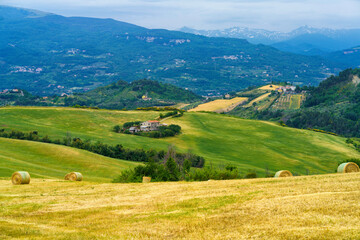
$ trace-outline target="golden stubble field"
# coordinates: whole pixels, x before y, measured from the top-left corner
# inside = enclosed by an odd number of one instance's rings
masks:
[[[144,184],[119,184],[83,182],[67,182],[59,180],[32,179],[31,185],[13,186],[8,179],[0,181],[0,239],[360,239],[360,173],[353,174],[338,174],[296,177],[284,179],[265,179],[195,182],[156,183]]]
[[[212,112],[219,112],[217,113],[224,112],[228,112],[232,110],[239,105],[248,100],[248,98],[240,97],[236,97],[232,99],[220,99],[205,103],[200,105],[193,109],[190,109],[189,112],[207,111]]]

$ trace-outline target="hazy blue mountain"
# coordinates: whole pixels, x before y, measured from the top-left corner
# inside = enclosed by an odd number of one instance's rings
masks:
[[[189,28],[182,28],[180,31],[212,37],[225,37],[245,39],[252,43],[260,43],[270,45],[279,49],[279,50],[301,54],[310,55],[315,55],[337,51],[359,45],[360,43],[360,29],[337,29],[339,30],[324,28],[313,28],[308,26],[304,26],[289,32],[270,31],[262,29],[255,29],[235,27],[222,30],[196,30]]]
[[[87,91],[119,80],[132,81],[145,78],[173,84],[204,95],[223,93],[253,85],[259,85],[272,81],[287,81],[299,84],[317,84],[331,73],[337,72],[343,66],[334,64],[324,59],[282,52],[272,47],[252,44],[245,40],[229,38],[212,38],[175,31],[156,29],[148,29],[131,24],[110,19],[102,19],[79,17],[66,17],[31,10],[0,6],[0,89],[11,88],[21,88],[35,94],[43,95],[69,93]]]
[[[360,68],[360,46],[356,46],[358,47],[355,47],[347,49],[340,51],[333,52],[325,55],[326,58],[332,61],[343,63],[351,67],[355,67]]]
[[[254,44],[260,44],[258,43],[265,44],[270,45],[270,44],[288,39],[288,34],[286,33],[275,31],[270,31],[262,29],[253,29],[245,27],[234,27],[222,30],[198,30],[186,27],[182,27],[184,28],[178,29],[183,32],[210,37],[217,37],[234,38],[245,39]]]
[[[321,34],[313,33],[309,34],[304,34],[293,38],[289,40],[277,43],[272,44],[272,46],[282,51],[292,52],[294,53],[310,55],[320,55],[331,52],[348,47],[347,44],[339,40],[334,39]]]

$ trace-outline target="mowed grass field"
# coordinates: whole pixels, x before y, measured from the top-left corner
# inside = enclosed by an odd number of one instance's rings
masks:
[[[220,99],[209,102],[202,104],[201,104],[195,108],[189,110],[189,112],[197,112],[201,111],[216,112],[228,112],[230,111],[240,104],[246,101],[247,101],[248,98],[242,97],[236,97],[232,99]]]
[[[298,174],[333,173],[337,166],[338,162],[350,158],[360,158],[360,153],[345,143],[345,138],[304,130],[281,127],[275,123],[241,119],[219,114],[187,112],[181,117],[164,121],[168,124],[179,124],[182,128],[182,134],[175,137],[156,139],[116,133],[112,132],[113,125],[122,124],[129,121],[155,119],[160,112],[95,110],[64,108],[49,108],[13,107],[0,109],[0,128],[14,129],[24,131],[30,131],[37,130],[41,136],[49,135],[51,139],[62,139],[68,134],[74,137],[112,144],[121,144],[126,147],[162,150],[166,150],[169,145],[173,145],[181,152],[190,151],[205,157],[207,166],[224,166],[228,164],[237,165],[243,174],[250,170],[256,170],[260,176],[265,174],[265,168],[274,173],[278,170],[286,169]]]
[[[105,157],[85,151],[68,147],[51,144],[0,138],[0,177],[10,177],[14,172],[23,170],[29,172],[32,178],[46,178],[63,179],[65,175],[70,172],[77,171],[82,173],[85,180],[89,181],[108,182],[112,180],[124,170],[130,167],[136,166],[136,163],[123,160],[113,159]]]
[[[337,174],[276,179],[265,179],[195,182],[156,183],[142,184],[120,184],[81,182],[69,182],[49,180],[34,180],[30,185],[12,186],[9,180],[0,180],[0,239],[105,239],[256,239],[360,239],[360,192],[359,187],[360,173]]]

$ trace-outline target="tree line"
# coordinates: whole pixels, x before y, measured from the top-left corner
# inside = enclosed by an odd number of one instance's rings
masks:
[[[140,149],[132,149],[123,147],[120,143],[114,146],[97,141],[92,143],[90,140],[82,140],[81,138],[73,137],[68,133],[62,140],[58,139],[52,140],[48,135],[42,136],[44,137],[39,136],[38,131],[25,132],[12,130],[7,132],[5,129],[0,129],[0,137],[7,138],[40,142],[57,144],[85,150],[101,155],[113,158],[138,162],[147,162],[151,161],[158,162],[163,162],[170,158],[171,156],[178,165],[182,166],[186,160],[191,163],[191,167],[202,168],[205,163],[205,159],[198,155],[189,152],[187,153],[180,153],[175,151],[174,147],[170,147],[167,151],[162,150],[158,151],[153,149],[148,150]]]
[[[257,178],[257,173],[254,171],[250,171],[244,175],[240,173],[237,167],[231,165],[227,165],[224,169],[219,168],[215,168],[211,166],[205,167],[203,168],[191,169],[191,163],[187,158],[182,164],[178,164],[171,156],[170,158],[163,162],[158,162],[150,161],[142,165],[137,166],[133,168],[122,171],[120,175],[113,180],[114,183],[123,183],[142,182],[142,179],[144,176],[151,177],[151,181],[155,182],[174,181],[197,181],[220,180],[238,179],[249,178]],[[273,175],[268,174],[266,177],[272,177]]]

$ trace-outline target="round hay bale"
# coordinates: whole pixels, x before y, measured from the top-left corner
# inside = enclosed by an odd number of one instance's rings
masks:
[[[285,170],[282,170],[277,172],[276,173],[274,177],[276,178],[281,177],[291,177],[294,175],[289,171]]]
[[[27,172],[23,171],[20,171],[13,173],[11,178],[12,182],[14,185],[29,184],[30,182],[30,174]]]
[[[83,179],[83,177],[81,173],[77,172],[72,172],[65,175],[65,180],[74,181],[82,181]]]
[[[337,168],[338,173],[346,173],[359,172],[360,170],[359,171],[359,167],[356,163],[350,162],[345,162],[347,163],[343,163],[339,165],[338,170]]]
[[[64,179],[66,180],[70,180],[69,177],[70,177],[70,173],[66,174]]]
[[[144,183],[147,183],[151,182],[151,177],[145,177],[144,175],[143,180],[142,182]]]

